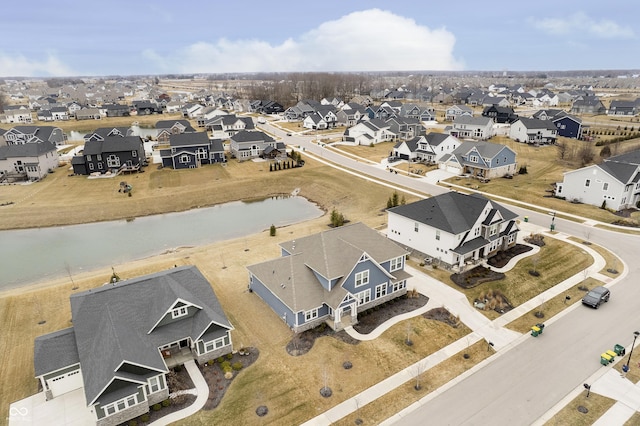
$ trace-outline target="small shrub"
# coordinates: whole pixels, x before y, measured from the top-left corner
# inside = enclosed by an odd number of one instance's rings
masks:
[[[132,419],[133,420],[129,420],[128,425],[129,426],[137,426],[137,424],[138,424],[136,420]]]
[[[153,411],[159,411],[162,407],[162,405],[158,403],[157,403],[153,405],[152,408]]]
[[[227,359],[230,360],[233,358],[233,354],[232,353],[228,353],[226,356]]]
[[[221,368],[225,373],[230,372],[232,371],[232,367],[229,361],[225,361],[221,363]]]
[[[182,365],[176,365],[173,370],[174,370],[174,372],[178,373],[182,371]]]
[[[150,418],[149,414],[148,413],[144,413],[146,414],[141,415],[139,419],[140,419],[141,422],[148,422]]]
[[[234,362],[232,365],[232,369],[236,371],[238,371],[242,369],[243,367],[242,363],[238,361],[239,362]]]
[[[270,236],[276,236],[276,229],[275,225],[272,224],[270,228]]]
[[[224,362],[224,358],[221,356],[217,358],[217,362],[220,364],[222,364]]]
[[[164,407],[167,407],[171,405],[171,403],[170,399],[165,399],[167,400],[163,400],[161,404],[163,408]]]

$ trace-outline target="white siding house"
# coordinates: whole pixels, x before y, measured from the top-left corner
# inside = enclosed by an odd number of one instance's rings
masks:
[[[516,244],[518,229],[515,221],[517,214],[478,194],[467,195],[455,192],[450,192],[413,203],[388,209],[388,238],[419,255],[462,270],[468,264],[476,263]]]

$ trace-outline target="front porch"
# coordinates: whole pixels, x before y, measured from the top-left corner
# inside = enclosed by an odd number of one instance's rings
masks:
[[[173,347],[166,349],[161,350],[162,355],[165,363],[168,369],[171,369],[179,365],[184,365],[187,361],[196,359],[191,349],[187,346],[188,347]]]

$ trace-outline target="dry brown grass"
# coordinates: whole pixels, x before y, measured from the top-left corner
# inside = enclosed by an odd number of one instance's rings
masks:
[[[435,269],[429,268],[422,268],[426,273],[462,292],[466,295],[470,303],[485,293],[490,289],[499,291],[506,296],[513,307],[518,306],[573,275],[582,271],[593,263],[593,258],[583,251],[578,250],[571,244],[546,237],[545,244],[537,255],[526,257],[520,260],[513,269],[505,273],[506,277],[502,280],[487,282],[470,289],[464,289],[454,284],[450,278],[451,272],[440,268]],[[540,277],[535,277],[529,274],[530,270],[534,269],[534,259],[538,258],[535,269],[540,272]],[[500,315],[493,311],[480,311],[492,320]],[[565,260],[572,258],[571,265]]]
[[[628,421],[624,423],[624,426],[636,426],[640,424],[640,412],[635,412],[632,416]]]
[[[577,287],[584,286],[591,289],[599,285],[605,284],[590,277],[575,286],[549,300],[544,301],[541,305],[536,307],[522,316],[506,325],[507,328],[523,333],[528,333],[533,325],[548,320],[565,309],[571,306],[575,303],[579,303],[586,292]],[[535,315],[540,311],[545,317],[539,318]],[[570,300],[566,301],[566,296],[570,296]]]
[[[327,210],[335,208],[342,212],[348,220],[359,220],[363,217],[380,216],[376,226],[387,220],[382,212],[391,190],[347,174],[336,173],[334,169],[306,158],[305,167],[269,173],[268,162],[244,162],[230,161],[226,167],[215,165],[185,170],[158,169],[150,165],[144,173],[107,179],[88,179],[83,176],[67,176],[64,170],[59,169],[41,182],[29,185],[15,185],[4,187],[0,195],[0,204],[13,201],[13,205],[0,207],[0,229],[7,229],[61,225],[119,219],[191,209],[236,200],[257,198],[280,194],[290,194],[296,187],[301,189],[300,195],[305,196]],[[133,185],[133,197],[127,197],[118,192],[119,184],[123,179]],[[356,192],[363,195],[350,195]]]
[[[604,275],[608,276],[612,278],[617,278],[624,270],[624,266],[617,256],[613,253],[605,248],[599,245],[591,243],[587,240],[581,239],[574,237],[569,237],[570,240],[584,244],[585,242],[589,243],[589,248],[594,250],[604,258],[605,262],[605,266],[598,272]],[[615,270],[619,272],[616,274],[608,271],[608,269]]]
[[[381,160],[389,156],[392,151],[395,144],[394,142],[382,142],[372,146],[352,145],[339,145],[335,147],[341,151],[356,157],[367,159],[376,163],[380,163]]]
[[[487,342],[481,341],[470,346],[468,350],[461,351],[431,369],[426,364],[427,371],[423,372],[418,379],[421,389],[417,391],[414,387],[418,381],[415,377],[403,385],[395,389],[378,399],[373,403],[364,406],[335,423],[337,425],[353,425],[357,419],[361,419],[366,425],[377,424],[422,398],[492,355],[493,351],[487,351]],[[464,352],[470,355],[468,359],[463,358]]]
[[[591,392],[588,398],[586,389],[582,394],[569,403],[544,425],[549,426],[561,425],[584,426],[592,425],[599,418],[610,408],[614,405],[616,401],[612,399]],[[580,405],[588,409],[588,413],[582,413],[577,410]]]

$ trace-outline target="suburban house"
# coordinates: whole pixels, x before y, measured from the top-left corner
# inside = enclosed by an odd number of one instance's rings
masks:
[[[97,108],[84,108],[75,112],[75,116],[76,120],[98,120],[102,119],[102,114],[101,114],[99,109]]]
[[[628,116],[633,116],[637,115],[638,111],[638,106],[636,102],[632,101],[612,100],[609,107],[607,111],[607,115]]]
[[[551,144],[555,144],[557,139],[557,128],[555,124],[548,120],[542,120],[534,118],[527,118],[521,117],[511,124],[509,131],[509,137],[518,142],[540,145]]]
[[[573,102],[570,112],[574,114],[605,114],[607,110],[602,102],[598,97],[594,96],[587,96],[577,99]]]
[[[169,398],[166,376],[170,369],[191,359],[201,363],[232,352],[231,332],[232,328],[209,282],[195,266],[182,266],[165,271],[123,281],[113,281],[97,288],[71,295],[70,300],[73,326],[35,338],[34,353],[35,376],[40,382],[47,401],[74,390],[83,389],[87,408],[95,415],[95,424],[99,426],[115,426],[148,412],[151,406]]]
[[[132,105],[137,115],[145,115],[158,114],[162,114],[163,110],[161,106],[156,103],[156,102],[148,100],[141,100],[137,101],[133,101]]]
[[[468,195],[456,192],[449,192],[433,197],[388,209],[388,237],[416,255],[463,270],[467,264],[474,264],[516,244],[518,229],[516,222],[517,215],[513,212],[479,194]]]
[[[454,121],[457,117],[465,115],[473,117],[474,113],[473,109],[465,105],[454,105],[446,109],[445,114],[445,121]]]
[[[130,116],[130,110],[129,106],[122,104],[115,103],[111,104],[105,104],[101,107],[104,110],[107,117],[121,117]]]
[[[89,175],[96,172],[103,173],[108,171],[112,173],[139,171],[142,166],[146,164],[145,153],[142,140],[139,136],[108,136],[100,140],[90,140],[85,142],[83,153],[72,158],[73,173],[81,175]]]
[[[470,138],[480,140],[487,140],[493,136],[493,129],[494,121],[488,117],[474,117],[463,115],[456,118],[453,123],[450,133],[451,135],[461,139],[466,138]]]
[[[357,123],[362,119],[367,119],[369,118],[366,112],[366,108],[360,105],[352,104],[346,104],[342,109],[336,112],[337,123],[349,127],[353,126]]]
[[[30,181],[36,181],[41,179],[46,176],[48,172],[53,170],[58,167],[59,161],[59,157],[55,145],[47,141],[42,142],[19,144],[0,146],[0,182],[12,182],[29,180]]]
[[[67,139],[61,128],[50,126],[16,126],[7,130],[3,135],[5,140],[8,145],[12,145],[30,143],[50,142],[56,146],[63,145]]]
[[[174,169],[191,168],[197,168],[204,164],[222,163],[226,161],[222,140],[218,139],[209,139],[206,132],[189,133],[171,134],[169,142],[170,148],[160,150],[160,155],[163,167],[170,167]]]
[[[288,121],[301,121],[309,115],[315,112],[323,106],[320,102],[313,100],[306,99],[300,101],[295,105],[286,109],[284,112],[284,118]]]
[[[582,137],[583,130],[582,121],[580,118],[571,115],[560,109],[542,109],[533,114],[532,118],[551,121],[557,127],[557,135],[559,136],[578,139]]]
[[[395,135],[397,139],[411,139],[424,132],[425,130],[419,118],[398,117],[387,118],[386,123],[389,127],[389,131]]]
[[[274,158],[286,155],[286,147],[283,142],[278,142],[262,131],[251,131],[243,130],[231,136],[229,150],[232,158],[243,160],[260,157]]]
[[[10,106],[5,106],[4,111],[4,118],[3,122],[8,123],[16,123],[29,124],[33,123],[33,119],[31,110],[27,107],[23,105],[12,105]]]
[[[449,155],[443,156],[440,160],[439,167],[448,171],[458,174],[467,174],[477,178],[488,179],[516,174],[516,153],[508,147],[503,145],[484,141],[466,141],[461,144]]]
[[[262,298],[285,323],[296,333],[310,329],[324,323],[336,330],[357,323],[357,314],[385,302],[407,293],[407,281],[411,276],[404,270],[407,251],[374,230],[361,223],[354,223],[280,244],[281,254],[279,258],[248,266],[250,291]]]
[[[342,137],[342,141],[349,142],[359,145],[373,145],[381,142],[394,140],[397,136],[390,131],[390,126],[382,120],[374,118],[367,121],[362,121],[351,127],[346,129]]]
[[[573,202],[578,202],[606,208],[617,211],[628,208],[637,208],[640,198],[640,149],[628,153],[608,158],[601,163],[564,173],[563,181],[556,184],[555,197],[561,197]]]
[[[234,114],[226,114],[224,115],[219,115],[206,122],[205,127],[208,130],[212,131],[213,137],[225,140],[230,138],[230,137],[243,130],[255,130],[255,126],[252,117],[238,117]]]
[[[517,120],[518,116],[511,107],[494,104],[493,105],[485,107],[482,113],[482,116],[491,118],[495,123],[505,123],[510,124]]]
[[[157,137],[156,138],[158,142],[165,143],[169,141],[171,135],[179,134],[184,133],[192,133],[197,131],[191,126],[188,120],[163,120],[156,122]]]
[[[451,153],[460,146],[461,142],[455,137],[447,134],[431,132],[425,135],[421,135],[406,141],[401,141],[396,144],[393,149],[392,156],[406,160],[421,161],[431,163],[437,162],[444,156]]]

